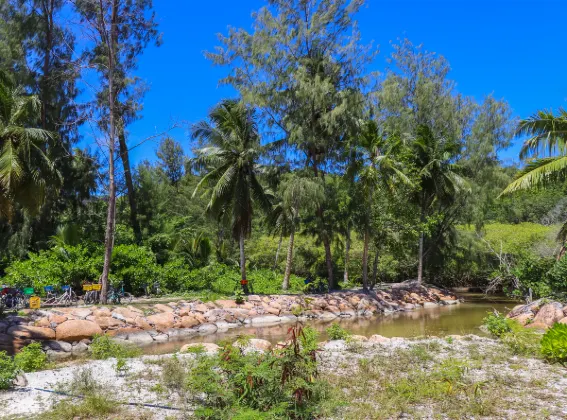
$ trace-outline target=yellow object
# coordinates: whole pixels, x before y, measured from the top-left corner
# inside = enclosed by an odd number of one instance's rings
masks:
[[[83,288],[84,291],[89,291],[93,290],[93,285],[91,284],[83,284],[82,288]]]
[[[30,309],[39,309],[41,306],[41,298],[37,296],[32,296],[34,297],[30,297],[29,304]]]
[[[100,291],[102,287],[102,285],[100,284],[95,284],[91,285],[92,289],[90,290],[96,291]]]

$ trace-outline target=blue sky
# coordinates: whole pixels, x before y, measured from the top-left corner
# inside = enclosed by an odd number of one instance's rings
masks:
[[[565,25],[567,14],[567,0],[367,0],[367,4],[357,16],[364,43],[372,41],[381,49],[372,69],[383,70],[391,50],[390,43],[398,38],[408,37],[415,44],[423,43],[426,49],[442,54],[449,60],[452,70],[450,77],[457,82],[459,92],[481,99],[487,93],[507,100],[516,116],[527,117],[538,109],[567,106],[567,59]],[[229,87],[218,87],[218,81],[229,69],[214,66],[204,58],[203,51],[212,49],[217,43],[216,33],[225,33],[228,26],[251,28],[251,12],[260,8],[265,2],[260,0],[154,0],[164,42],[160,48],[149,47],[140,60],[137,75],[145,79],[151,89],[145,96],[142,118],[129,127],[131,145],[165,129],[175,120],[195,122],[206,117],[207,111],[222,98],[236,96]],[[157,143],[149,141],[132,151],[132,161],[138,162],[146,158],[154,161]],[[184,129],[175,129],[170,133],[188,150],[189,140]],[[505,162],[517,161],[519,144],[500,154]]]

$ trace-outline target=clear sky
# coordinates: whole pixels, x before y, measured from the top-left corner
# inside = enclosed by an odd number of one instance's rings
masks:
[[[567,106],[567,0],[367,0],[367,4],[357,16],[364,43],[372,41],[381,49],[372,70],[383,70],[391,50],[390,42],[405,36],[415,44],[423,43],[425,48],[445,56],[451,64],[451,78],[456,81],[459,92],[481,99],[487,93],[507,100],[517,117],[527,117],[538,109]],[[203,51],[212,49],[217,44],[216,33],[225,33],[228,26],[251,28],[251,12],[265,5],[263,0],[153,0],[164,41],[162,47],[149,47],[140,60],[137,74],[148,82],[150,89],[145,98],[142,118],[129,127],[131,145],[167,128],[174,119],[195,122],[206,117],[207,111],[222,98],[236,96],[229,87],[218,87],[218,81],[229,69],[214,66],[204,58]],[[138,162],[146,158],[153,160],[157,142],[147,142],[132,151],[132,161]],[[188,150],[189,140],[184,129],[176,129],[170,133]],[[519,144],[515,145],[500,155],[507,162],[516,161]]]

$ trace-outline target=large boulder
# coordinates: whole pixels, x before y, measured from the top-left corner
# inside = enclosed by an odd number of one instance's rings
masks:
[[[79,341],[85,338],[91,338],[95,335],[104,333],[97,323],[85,320],[69,320],[58,325],[55,332],[56,338],[59,341],[65,341],[70,342]]]
[[[511,319],[516,321],[522,325],[523,326],[524,326],[533,320],[534,316],[535,315],[531,312],[526,312],[518,315]]]
[[[183,316],[179,322],[178,323],[180,328],[191,328],[195,326],[200,324],[198,320],[195,317],[191,316]]]
[[[23,325],[15,325],[17,326],[10,327],[7,331],[8,334],[18,338],[25,338],[43,340],[51,340],[55,339],[56,334],[51,328],[39,327],[35,326]]]
[[[209,354],[213,354],[218,352],[221,348],[219,346],[213,343],[190,343],[185,345],[180,349],[180,353],[184,353],[189,352],[193,349],[197,348],[198,349],[203,349],[205,353]]]
[[[391,339],[377,334],[373,335],[368,339],[369,342],[374,343],[386,343],[391,341]]]
[[[543,305],[537,313],[533,320],[533,324],[539,323],[550,327],[555,323],[564,318],[564,316],[561,303],[554,302]]]
[[[235,341],[233,345],[242,349],[245,353],[252,352],[263,352],[271,350],[272,345],[269,341],[261,339],[254,339],[254,338],[244,342]]]
[[[161,332],[164,332],[173,327],[175,320],[174,314],[171,312],[164,312],[157,314],[148,316],[147,321],[152,325],[154,325],[155,329]]]
[[[157,304],[153,306],[155,307],[154,308],[159,311],[165,313],[172,312],[175,310],[170,306],[162,304]]]

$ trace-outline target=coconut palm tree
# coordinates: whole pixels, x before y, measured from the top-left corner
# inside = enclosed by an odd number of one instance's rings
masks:
[[[417,172],[417,186],[413,201],[419,206],[421,224],[419,236],[418,267],[418,276],[417,280],[420,284],[423,279],[425,230],[425,223],[428,215],[436,209],[445,208],[453,203],[459,193],[470,189],[465,179],[460,176],[461,169],[455,161],[455,157],[459,151],[459,143],[435,135],[429,126],[422,125],[417,128],[417,134],[411,143],[412,157],[412,163]]]
[[[280,202],[275,206],[269,219],[276,230],[280,231],[281,233],[289,235],[289,239],[284,277],[282,284],[282,290],[288,290],[293,258],[295,235],[300,223],[300,212],[314,211],[324,200],[324,191],[323,187],[318,179],[309,178],[298,176],[294,174],[287,174],[282,181],[280,185],[279,192]]]
[[[368,292],[368,263],[369,247],[372,235],[373,205],[374,198],[376,193],[383,193],[394,188],[400,182],[411,186],[411,181],[403,172],[402,164],[396,160],[396,153],[400,145],[400,141],[386,136],[381,133],[377,124],[373,119],[362,122],[360,133],[355,145],[351,149],[354,153],[351,165],[347,174],[354,173],[353,178],[358,179],[355,190],[356,213],[357,224],[363,235],[363,254],[362,258],[363,268],[363,290]]]
[[[567,178],[567,113],[566,109],[560,109],[557,115],[551,111],[541,110],[530,117],[519,122],[517,134],[530,136],[525,141],[520,152],[520,158],[527,161],[526,166],[518,172],[514,180],[504,190],[501,195],[509,194],[516,191],[534,188],[544,188],[551,184],[563,181]],[[567,221],[562,227],[557,238],[564,241],[567,237]]]
[[[241,283],[245,292],[248,290],[247,285],[245,259],[245,238],[250,235],[254,204],[268,212],[271,210],[270,198],[258,179],[259,171],[258,162],[264,149],[261,145],[255,112],[240,102],[233,100],[224,100],[210,112],[208,121],[202,121],[192,126],[191,131],[192,138],[199,140],[204,147],[197,150],[193,163],[198,170],[204,171],[204,175],[194,191],[193,197],[202,186],[208,186],[209,202],[206,211],[218,219],[230,219],[233,237],[239,242],[240,252]]]
[[[36,212],[44,201],[44,191],[47,183],[60,181],[60,177],[52,162],[45,153],[47,141],[54,138],[55,134],[33,126],[39,121],[41,113],[41,104],[37,97],[25,95],[23,89],[18,87],[14,88],[4,81],[0,83],[0,213],[3,217],[11,218],[15,205],[20,205],[25,211]]]

